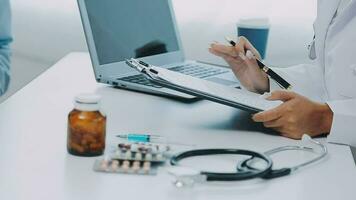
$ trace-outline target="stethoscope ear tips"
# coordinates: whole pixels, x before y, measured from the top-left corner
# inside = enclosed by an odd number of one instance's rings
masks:
[[[308,141],[308,142],[312,139],[308,134],[304,134],[302,137],[302,141]]]
[[[300,140],[300,144],[299,146],[304,149],[311,149],[312,151],[312,147],[310,147],[310,146],[312,142],[312,139],[309,135],[305,134],[302,136],[301,142]]]

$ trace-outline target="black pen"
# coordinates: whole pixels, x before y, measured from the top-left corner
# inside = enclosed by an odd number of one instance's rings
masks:
[[[288,90],[292,89],[292,87],[290,83],[289,83],[275,72],[260,61],[259,59],[255,58],[260,69],[265,72],[268,76],[274,80],[283,88]],[[227,37],[224,38],[233,46],[236,46],[236,42]]]

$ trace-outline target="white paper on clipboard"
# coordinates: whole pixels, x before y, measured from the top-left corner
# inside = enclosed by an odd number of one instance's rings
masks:
[[[169,70],[164,68],[158,67],[151,67],[159,73],[152,79],[162,79],[168,83],[184,89],[179,92],[190,91],[188,90],[194,91],[195,94],[203,94],[202,96],[203,98],[209,96],[213,97],[217,100],[222,100],[217,102],[236,102],[236,105],[240,105],[245,108],[251,108],[251,110],[258,111],[262,111],[271,109],[278,106],[283,102],[279,101],[269,101],[263,98],[261,95],[244,90],[234,88],[222,85],[209,81],[202,79],[197,78],[187,75]],[[230,103],[228,103],[228,105],[233,105]],[[250,110],[246,109],[244,110]]]

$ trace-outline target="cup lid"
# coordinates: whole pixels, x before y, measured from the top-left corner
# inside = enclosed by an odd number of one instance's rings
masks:
[[[243,18],[238,21],[237,26],[241,28],[247,28],[264,29],[268,29],[270,26],[269,19],[267,18]]]

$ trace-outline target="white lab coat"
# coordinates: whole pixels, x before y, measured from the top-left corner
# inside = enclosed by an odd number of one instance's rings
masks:
[[[314,65],[308,64],[301,65],[280,69],[274,69],[294,86],[293,90],[314,100],[326,102],[332,110],[334,114],[331,132],[328,138],[329,142],[339,143],[356,146],[356,1],[352,1],[343,11],[334,17],[339,5],[340,0],[318,0],[317,17],[314,24],[315,40],[315,48],[311,48],[314,52],[316,56],[316,61]]]

